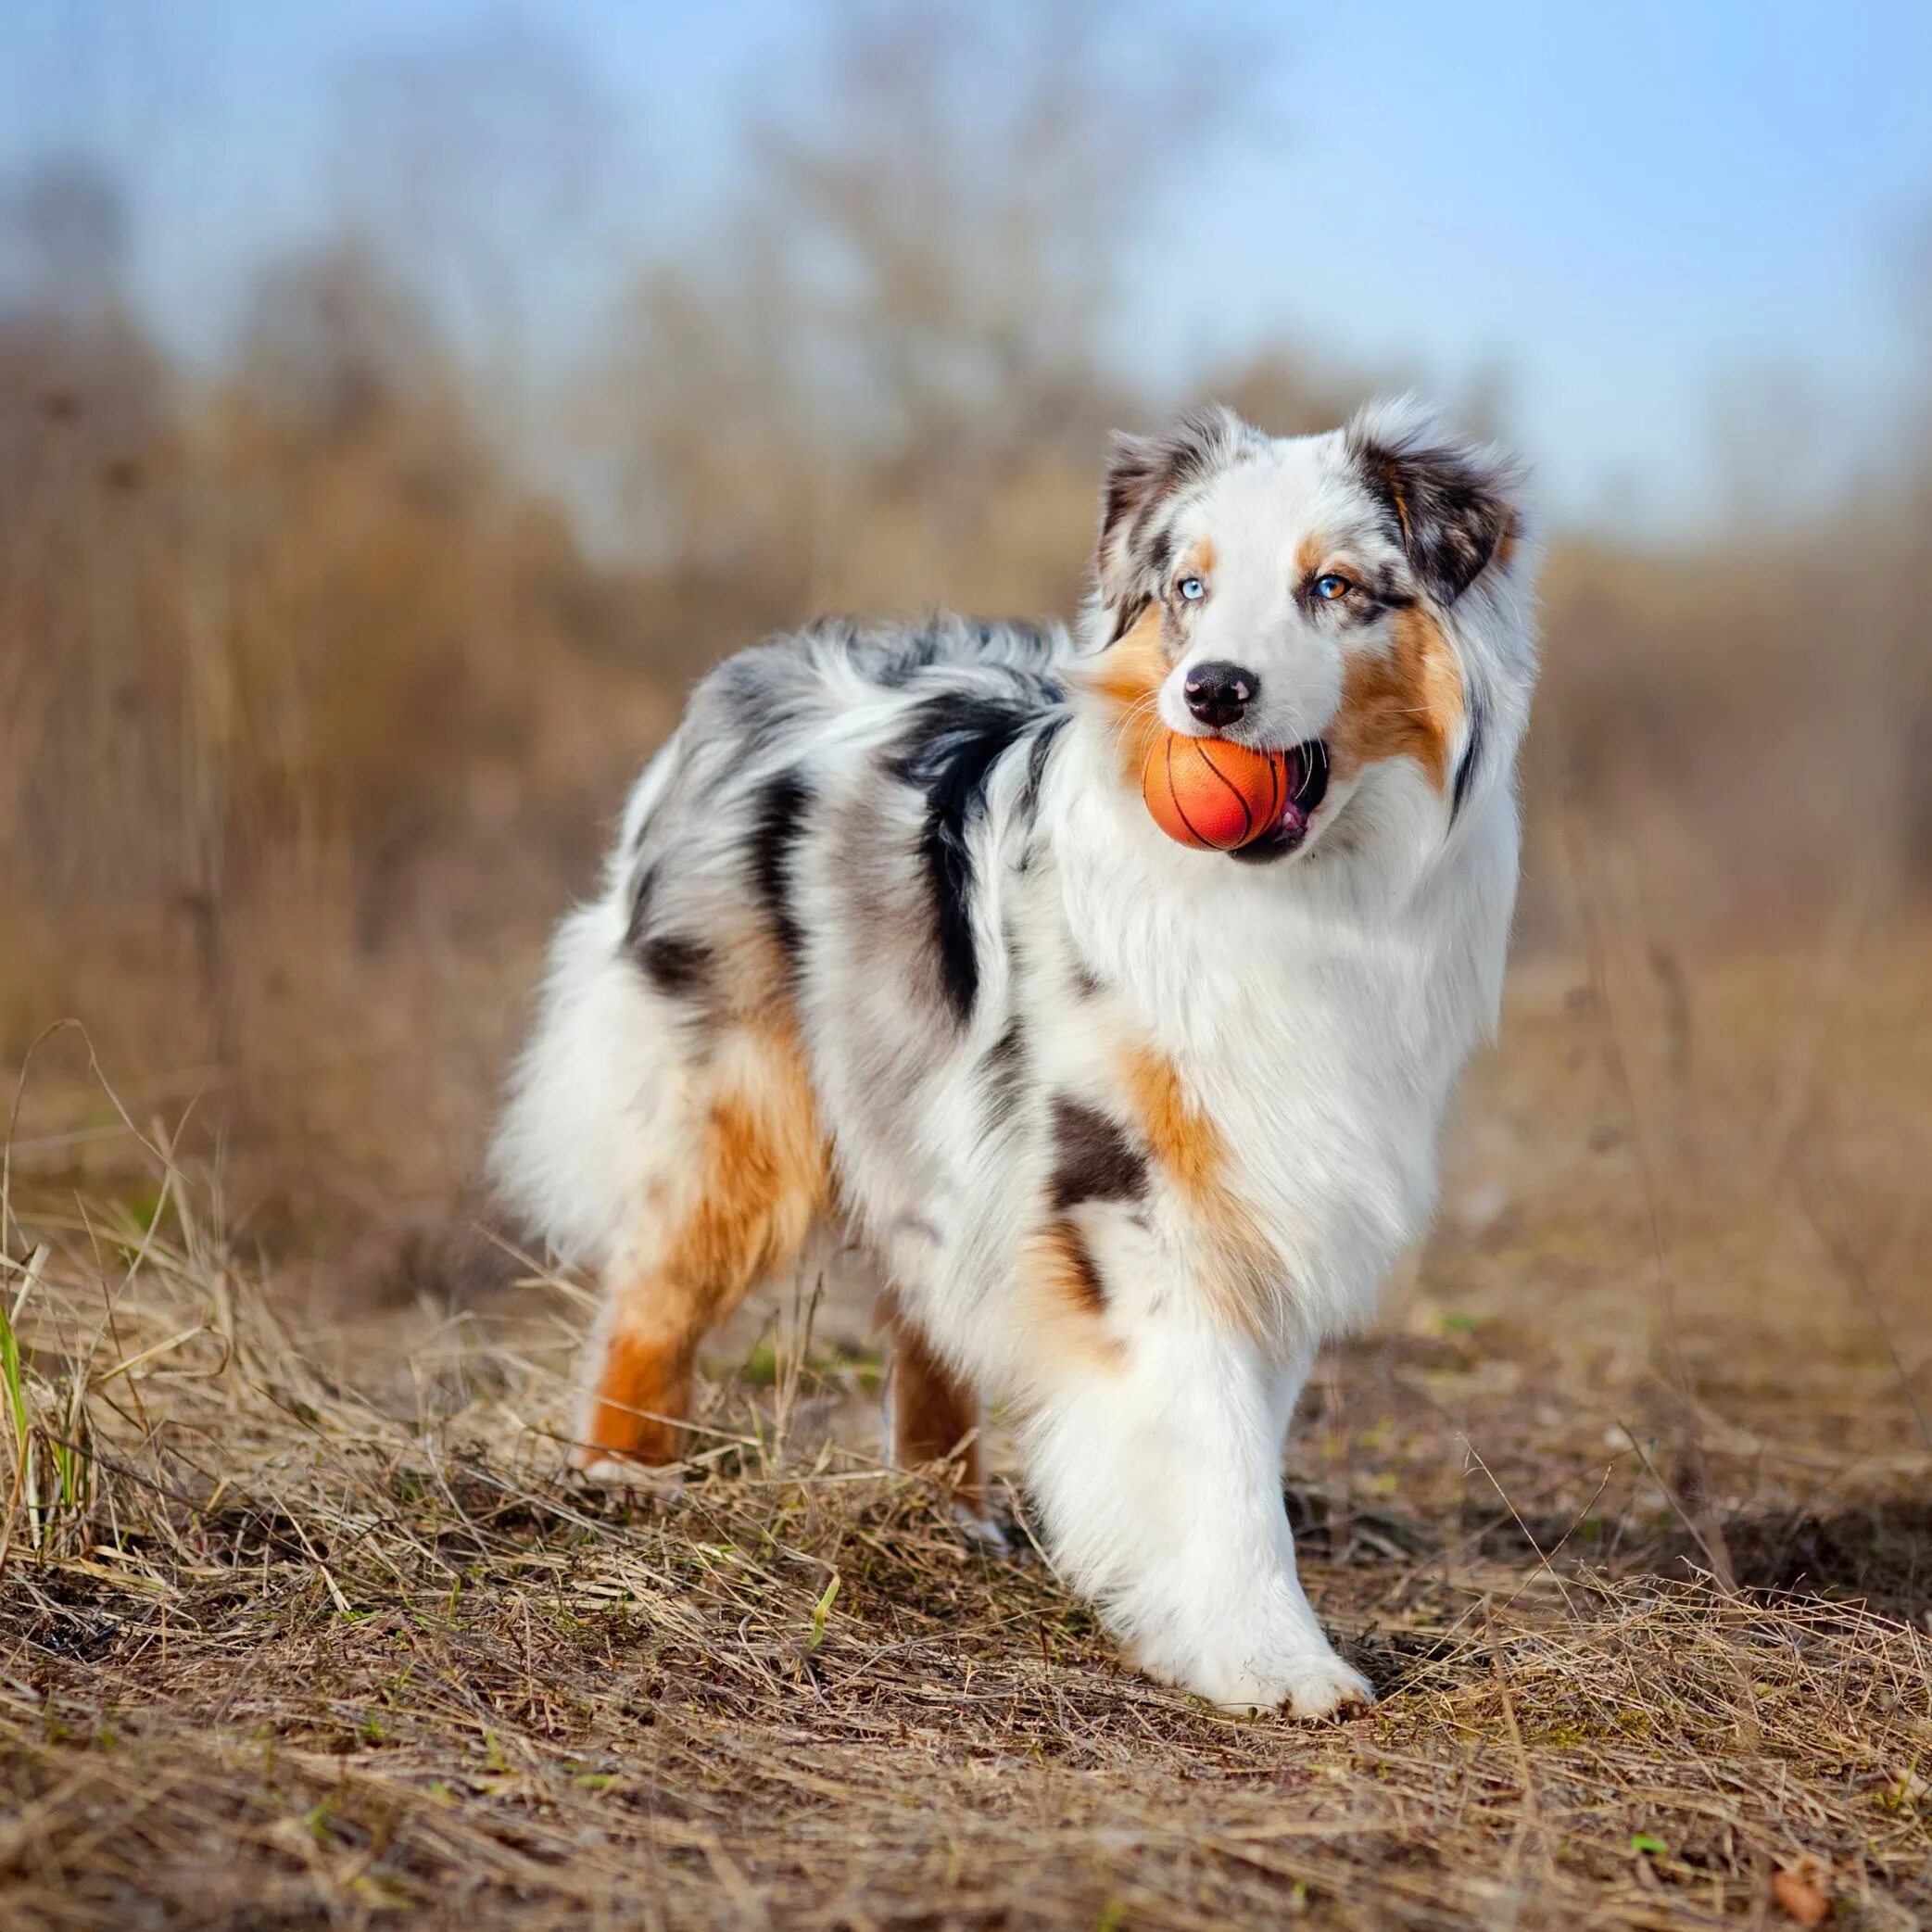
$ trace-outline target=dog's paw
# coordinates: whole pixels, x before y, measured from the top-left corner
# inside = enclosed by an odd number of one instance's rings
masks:
[[[1368,1680],[1332,1652],[1307,1654],[1263,1670],[1243,1669],[1233,1673],[1215,1672],[1192,1687],[1208,1701],[1230,1712],[1258,1715],[1278,1709],[1299,1720],[1332,1719],[1350,1708],[1366,1708],[1375,1703],[1374,1693]]]
[[[1373,1688],[1365,1677],[1332,1652],[1311,1658],[1287,1673],[1280,1702],[1293,1717],[1307,1720],[1330,1718],[1350,1709],[1366,1709],[1376,1702]]]
[[[952,1513],[954,1523],[968,1541],[990,1557],[1004,1557],[1012,1554],[1014,1544],[1006,1526],[994,1516],[981,1513],[966,1503],[954,1504]]]
[[[1325,1643],[1282,1646],[1235,1646],[1217,1656],[1159,1659],[1142,1651],[1135,1661],[1149,1673],[1231,1713],[1258,1714],[1279,1709],[1300,1720],[1329,1719],[1350,1708],[1367,1708],[1375,1702],[1374,1691],[1365,1677],[1342,1661]]]

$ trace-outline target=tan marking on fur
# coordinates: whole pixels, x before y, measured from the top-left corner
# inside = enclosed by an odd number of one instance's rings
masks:
[[[828,1160],[810,1080],[788,1007],[777,1006],[731,1043],[750,1045],[754,1061],[717,1079],[689,1171],[676,1194],[688,1204],[669,1233],[659,1260],[633,1278],[612,1284],[611,1319],[582,1443],[572,1458],[582,1468],[611,1453],[648,1464],[676,1459],[680,1431],[628,1413],[638,1408],[675,1418],[688,1414],[696,1349],[704,1332],[729,1314],[753,1282],[794,1260],[828,1195]]]
[[[976,1392],[941,1359],[921,1332],[895,1307],[888,1317],[891,1346],[891,1404],[894,1459],[901,1467],[915,1468],[939,1461],[963,1460],[963,1473],[952,1486],[958,1500],[979,1512],[985,1505],[985,1471],[981,1442],[979,1405]]]
[[[1204,535],[1196,538],[1174,575],[1174,581],[1190,575],[1210,579],[1219,561],[1217,547],[1211,536]]]
[[[1095,661],[1086,676],[1090,687],[1103,701],[1116,728],[1123,780],[1137,789],[1148,754],[1166,730],[1156,709],[1157,694],[1169,668],[1162,646],[1162,613],[1158,604],[1150,602],[1132,626]]]
[[[684,1432],[680,1424],[690,1409],[696,1333],[658,1342],[615,1328],[606,1341],[603,1361],[580,1443],[573,1448],[572,1462],[580,1469],[612,1458],[658,1467],[677,1459],[681,1454]]]
[[[1450,766],[1450,749],[1461,722],[1464,701],[1461,680],[1450,645],[1436,618],[1420,606],[1395,612],[1391,622],[1392,640],[1388,650],[1353,649],[1347,654],[1341,707],[1327,738],[1338,777],[1353,777],[1367,764],[1402,757],[1413,758],[1438,792],[1446,787]]]
[[[1062,1217],[1050,1223],[1041,1235],[1042,1252],[1052,1282],[1069,1305],[1086,1314],[1097,1317],[1105,1314],[1107,1306],[1105,1283],[1086,1238],[1071,1219]]]
[[[1316,576],[1326,559],[1327,548],[1325,541],[1317,534],[1310,533],[1304,536],[1297,544],[1294,562],[1295,582],[1297,587]]]
[[[1126,1061],[1127,1085],[1145,1140],[1162,1166],[1190,1198],[1199,1201],[1216,1187],[1224,1155],[1219,1130],[1192,1103],[1171,1061],[1148,1047],[1130,1049]]]
[[[1144,1140],[1200,1225],[1205,1238],[1205,1282],[1227,1320],[1251,1332],[1259,1329],[1274,1272],[1262,1237],[1223,1178],[1227,1154],[1219,1128],[1189,1093],[1172,1060],[1148,1046],[1130,1047],[1123,1060],[1124,1081]]]
[[[1080,1362],[1091,1368],[1118,1369],[1125,1362],[1124,1350],[1105,1325],[1105,1290],[1083,1236],[1069,1219],[1057,1216],[1037,1230],[1023,1244],[1017,1284],[1029,1336],[1029,1358],[1038,1366]]]
[[[674,1278],[708,1285],[715,1294],[739,1291],[795,1254],[825,1197],[824,1152],[801,1067],[755,1103],[742,1095],[726,1095],[713,1104],[706,1130],[701,1197],[670,1250],[665,1271]]]
[[[1509,567],[1519,547],[1521,537],[1520,520],[1512,514],[1499,538],[1488,567],[1498,572],[1506,572]]]

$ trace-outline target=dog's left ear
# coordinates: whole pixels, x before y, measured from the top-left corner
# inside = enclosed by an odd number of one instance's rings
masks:
[[[1456,436],[1427,410],[1407,398],[1365,405],[1346,425],[1345,444],[1365,484],[1395,523],[1411,567],[1431,595],[1443,604],[1454,603],[1488,568],[1507,566],[1522,528],[1523,477],[1520,465],[1504,451]]]
[[[1161,554],[1161,506],[1179,491],[1230,461],[1255,435],[1231,410],[1219,404],[1188,410],[1165,431],[1153,436],[1116,434],[1104,483],[1095,571],[1100,600],[1115,614],[1117,637],[1157,587],[1169,560]]]

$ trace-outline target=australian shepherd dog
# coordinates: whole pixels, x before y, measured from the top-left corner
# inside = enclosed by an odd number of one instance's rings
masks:
[[[576,1466],[607,1479],[679,1458],[700,1341],[762,1279],[793,1269],[819,1228],[855,1247],[884,1282],[893,1449],[909,1465],[951,1458],[964,1507],[984,1509],[978,1446],[982,1402],[1003,1403],[1048,1552],[1143,1669],[1219,1704],[1322,1715],[1371,1692],[1328,1642],[1298,1579],[1280,1469],[1284,1433],[1318,1347],[1364,1320],[1380,1280],[1431,1215],[1439,1130],[1458,1069],[1496,1020],[1519,862],[1514,767],[1536,676],[1530,559],[1515,466],[1406,401],[1371,405],[1332,434],[1273,439],[1219,407],[1189,413],[1163,436],[1118,438],[1105,480],[1092,593],[1076,630],[946,618],[902,626],[821,623],[744,651],[710,673],[632,794],[599,897],[563,920],[496,1148],[498,1182],[564,1262],[593,1270],[602,1293],[575,1433]],[[1165,732],[1219,737],[1286,754],[1284,797],[1264,835],[1230,854],[1183,846],[1156,827],[1140,788],[1147,751]]]

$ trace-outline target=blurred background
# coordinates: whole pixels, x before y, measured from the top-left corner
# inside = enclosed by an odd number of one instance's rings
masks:
[[[769,629],[833,608],[1070,613],[1083,586],[1105,434],[1217,396],[1278,434],[1329,428],[1364,394],[1413,384],[1534,462],[1547,530],[1547,672],[1525,770],[1531,843],[1505,1052],[1479,1086],[1447,1221],[1483,1253],[1546,1176],[1570,1204],[1594,1190],[1641,1257],[1703,1240],[1736,1278],[1742,1227],[1794,1190],[1859,1247],[1858,1276],[1923,1312],[1932,989],[1932,13],[1917,3],[1536,8],[1495,5],[712,4],[235,0],[10,0],[0,15],[0,1058],[14,1069],[49,1022],[78,1016],[130,1109],[204,1154],[233,1224],[263,1250],[364,1295],[457,1279],[494,1092],[550,923],[593,871],[625,785],[705,666]],[[15,1140],[16,1181],[111,1189],[117,1127],[72,1034],[48,1042]],[[1588,1214],[1550,1237],[1527,1294],[1563,1293],[1588,1275]],[[1774,1215],[1749,1254],[1784,1253]]]

